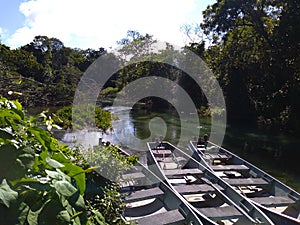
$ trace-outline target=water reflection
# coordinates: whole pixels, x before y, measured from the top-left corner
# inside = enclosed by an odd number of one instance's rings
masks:
[[[131,146],[137,139],[142,140],[156,139],[162,136],[167,140],[176,145],[179,138],[183,139],[186,144],[181,148],[186,148],[188,141],[194,137],[195,130],[201,134],[210,133],[210,118],[200,118],[200,124],[189,123],[189,115],[184,116],[185,121],[188,126],[184,128],[186,136],[181,137],[181,125],[179,117],[177,113],[172,111],[164,112],[155,112],[147,110],[141,110],[133,111],[128,107],[106,107],[105,109],[111,112],[119,118],[113,122],[114,130],[110,133],[105,134],[98,131],[79,131],[66,133],[62,140],[66,142],[79,142],[85,146],[97,145],[99,142],[99,138],[112,143],[124,146],[125,145]],[[223,145],[225,147],[278,178],[299,191],[300,189],[300,167],[298,166],[300,157],[299,140],[281,135],[277,136],[270,134],[266,135],[263,131],[245,126],[235,126],[227,126],[226,134]],[[142,141],[140,146],[135,147],[142,151],[146,150],[146,146]]]

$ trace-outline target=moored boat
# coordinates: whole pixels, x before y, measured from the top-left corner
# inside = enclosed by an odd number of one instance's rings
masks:
[[[151,142],[147,143],[149,151],[148,152],[148,168],[153,171],[156,175],[163,180],[178,193],[184,197],[191,207],[196,213],[204,215],[218,224],[274,224],[267,216],[250,201],[238,193],[234,191],[232,187],[218,177],[213,173],[183,151],[168,142],[163,141],[161,142]]]
[[[123,215],[124,221],[133,221],[143,225],[163,225],[167,224],[172,225],[210,225],[215,224],[204,218],[199,218],[187,205],[183,198],[177,194],[153,173],[140,163],[138,163],[134,166],[128,168],[121,178],[121,184],[120,192],[123,194],[126,205]],[[123,154],[128,155],[127,153],[119,149]]]
[[[198,160],[203,165],[213,172],[219,177],[234,188],[236,192],[238,192],[246,197],[254,203],[270,218],[277,224],[300,224],[300,194],[270,175],[238,156],[227,150],[208,141],[206,143],[195,141],[190,141],[189,148],[192,152],[194,158]]]

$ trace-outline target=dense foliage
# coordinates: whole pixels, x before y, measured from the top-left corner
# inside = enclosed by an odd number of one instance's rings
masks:
[[[215,4],[211,5],[204,12],[204,20],[201,27],[213,43],[205,52],[205,58],[218,77],[224,91],[226,99],[229,120],[237,122],[257,122],[261,125],[270,129],[295,135],[300,133],[300,121],[299,116],[300,104],[297,98],[300,93],[300,2],[296,0],[267,0],[263,1],[253,0],[238,0],[234,1],[224,0],[217,0]]]
[[[89,49],[85,50],[68,48],[59,40],[55,38],[51,38],[44,36],[36,36],[32,42],[15,50],[11,50],[6,46],[0,43],[0,85],[1,95],[7,97],[8,91],[22,92],[22,96],[19,96],[19,100],[25,106],[48,105],[68,105],[72,103],[73,98],[77,83],[84,72],[93,61],[105,53],[104,49],[95,50]]]
[[[115,191],[117,186],[102,177],[94,170],[102,168],[101,164],[95,164],[95,168],[91,168],[86,160],[79,151],[73,151],[65,145],[63,145],[55,139],[47,129],[42,129],[35,118],[28,119],[25,115],[21,105],[18,101],[11,101],[1,97],[0,102],[0,213],[1,220],[0,224],[6,225],[11,224],[33,225],[40,224],[97,224],[101,225],[110,224],[112,220],[118,221],[117,225],[125,223],[120,218],[120,213],[122,209],[121,196]],[[90,193],[90,185],[96,186],[99,189],[106,186],[110,187],[101,198],[100,202],[93,201],[95,195],[101,196],[102,192]],[[98,158],[110,155],[115,155],[116,148],[111,146],[103,148],[95,154]],[[128,161],[124,160],[117,165],[110,167],[111,172],[121,166],[122,170]],[[50,130],[53,126],[51,121],[44,117],[45,126]],[[105,211],[99,212],[100,207],[108,209]],[[105,165],[107,169],[110,164]],[[108,211],[111,206],[114,208]],[[119,160],[124,159],[119,156]],[[93,207],[97,204],[97,208]]]
[[[59,125],[65,129],[73,129],[72,120],[72,115],[73,111],[71,110],[74,110],[71,105],[70,106],[66,106],[58,110],[55,114],[58,117],[54,117],[54,119],[55,123]],[[95,107],[95,112],[94,114],[96,127],[100,129],[104,132],[113,127],[112,126],[111,122],[112,118],[110,112],[104,110],[98,107]],[[83,129],[84,127],[91,126],[91,124],[86,124],[86,121],[89,121],[88,118],[91,115],[87,115],[90,110],[85,108],[84,109],[81,107],[77,107],[77,111],[76,111],[79,115],[76,116],[81,119],[76,124],[76,129]],[[87,107],[93,109],[92,105],[91,105]]]
[[[291,134],[295,136],[300,133],[300,120],[298,115],[300,110],[300,104],[296,96],[300,95],[300,12],[300,4],[298,0],[267,0],[263,1],[253,0],[218,0],[203,12],[203,21],[197,31],[202,30],[201,40],[193,41],[185,47],[202,57],[214,72],[223,90],[226,101],[228,119],[230,123],[244,123],[256,125],[278,132]],[[32,42],[15,50],[11,50],[6,46],[0,43],[0,93],[6,97],[8,91],[23,92],[19,99],[24,105],[71,105],[77,84],[85,71],[97,58],[109,54],[102,48],[95,50],[90,49],[82,50],[65,47],[62,42],[55,38],[50,38],[43,36],[36,36]],[[159,62],[154,63],[150,61],[154,58],[164,60],[172,55],[167,53],[174,48],[169,43],[163,51],[151,52],[151,45],[156,42],[150,34],[142,35],[135,31],[128,31],[127,36],[119,42],[120,48],[117,57],[120,65],[125,65],[125,60],[130,62],[113,76],[105,85],[101,96],[114,95],[129,83],[141,77],[154,76],[161,76],[177,82],[182,86],[191,97],[198,108],[208,107],[206,98],[199,87],[183,72]],[[134,63],[139,56],[149,60],[142,63]],[[150,106],[154,106],[152,98],[145,98]],[[206,35],[207,39],[202,39]]]

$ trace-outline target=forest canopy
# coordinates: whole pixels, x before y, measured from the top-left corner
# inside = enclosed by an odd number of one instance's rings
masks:
[[[214,73],[224,93],[227,113],[229,123],[242,123],[258,125],[273,131],[291,134],[295,136],[300,133],[300,120],[298,116],[300,109],[300,104],[298,98],[300,90],[300,2],[296,0],[266,0],[262,1],[254,0],[218,0],[203,12],[203,21],[198,27],[202,32],[201,38],[192,41],[184,47],[200,56],[207,64]],[[88,67],[99,57],[110,54],[104,48],[84,50],[66,47],[59,39],[42,36],[36,36],[32,42],[17,49],[12,49],[0,43],[0,95],[7,96],[9,92],[19,92],[23,93],[18,98],[24,106],[53,105],[66,106],[72,103],[77,84]],[[162,64],[150,62],[138,63],[133,63],[112,76],[105,86],[100,96],[114,95],[129,83],[139,78],[159,74],[180,84],[192,98],[198,109],[209,108],[207,101],[200,88],[195,85],[188,75],[176,70],[168,68]],[[150,34],[143,35],[136,31],[128,31],[127,36],[118,42],[123,54],[140,55],[146,54],[150,45],[156,41]],[[167,51],[173,49],[172,45],[167,45],[165,50],[155,54],[163,58],[168,56]]]

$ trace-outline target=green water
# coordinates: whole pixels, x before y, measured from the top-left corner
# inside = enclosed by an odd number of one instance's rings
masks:
[[[300,159],[300,149],[298,148],[300,141],[295,138],[280,135],[268,134],[261,130],[239,125],[232,126],[227,125],[225,136],[222,146],[233,152],[272,175],[299,192],[300,192],[300,166],[298,166]],[[184,141],[183,148],[187,146],[188,141],[196,137],[199,132],[201,136],[206,133],[210,135],[211,122],[210,118],[200,118],[198,123],[194,123],[191,119],[190,115],[178,115],[178,113],[172,111],[162,112],[152,112],[148,110],[138,110],[130,113],[130,109],[126,109],[116,112],[120,120],[113,125],[119,138],[128,140],[133,136],[142,140],[154,138],[162,138],[177,145],[179,139]],[[180,129],[184,124],[184,130]],[[137,140],[127,142],[130,143]]]

